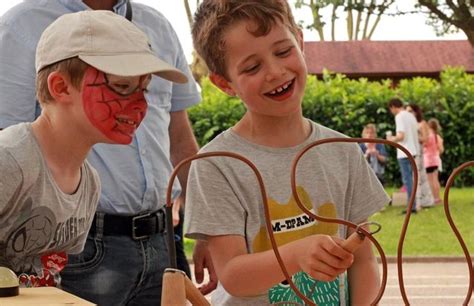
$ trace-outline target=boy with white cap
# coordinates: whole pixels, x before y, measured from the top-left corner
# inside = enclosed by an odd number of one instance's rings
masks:
[[[38,44],[36,53],[37,95],[42,107],[42,114],[32,123],[23,123],[12,126],[0,132],[0,265],[8,266],[17,273],[35,274],[44,278],[42,284],[65,265],[65,253],[78,253],[82,251],[96,208],[100,191],[100,182],[96,172],[85,159],[92,146],[97,143],[129,144],[145,115],[147,108],[144,92],[153,74],[174,82],[183,83],[188,80],[181,72],[157,58],[151,50],[146,35],[128,20],[109,11],[85,11],[61,16],[44,31]]]

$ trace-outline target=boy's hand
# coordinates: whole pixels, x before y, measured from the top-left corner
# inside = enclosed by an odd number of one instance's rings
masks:
[[[342,239],[325,235],[314,235],[298,240],[295,246],[297,250],[294,254],[294,258],[299,267],[310,276],[318,280],[325,281],[331,281],[346,270],[352,265],[354,258],[352,254],[341,247]]]

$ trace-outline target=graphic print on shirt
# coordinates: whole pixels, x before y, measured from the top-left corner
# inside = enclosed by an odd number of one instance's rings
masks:
[[[44,266],[41,260],[41,256],[46,252],[61,251],[76,244],[73,240],[86,230],[85,225],[85,218],[72,217],[64,222],[57,222],[56,216],[49,207],[41,206],[33,208],[32,199],[28,198],[25,202],[25,206],[24,214],[19,216],[9,228],[5,234],[5,240],[0,242],[0,257],[4,259],[6,265],[13,268],[15,272],[38,273],[42,273]]]
[[[270,198],[268,200],[269,208],[275,240],[278,246],[285,244],[310,235],[319,234],[337,235],[338,224],[320,222],[306,215],[298,206],[294,198],[292,196],[287,204],[282,204]],[[319,305],[339,305],[339,283],[338,279],[331,282],[318,282],[303,272],[299,272],[292,276],[292,280],[300,291]],[[290,287],[288,283],[285,281],[269,289],[268,295],[271,304],[286,302],[290,302],[304,304],[303,302]],[[259,252],[265,251],[271,249],[271,244],[265,226],[263,226],[257,234],[253,243],[253,252]],[[333,218],[336,218],[336,206],[332,203],[325,203],[317,208],[316,215]],[[307,209],[313,211],[313,205],[309,196],[303,187],[298,186],[297,191],[301,201]]]

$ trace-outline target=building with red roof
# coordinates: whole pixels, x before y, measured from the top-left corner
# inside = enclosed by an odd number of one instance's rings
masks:
[[[445,66],[463,66],[468,73],[474,73],[474,50],[467,40],[409,41],[327,41],[305,42],[305,56],[308,68],[308,73],[317,76],[322,76],[323,70],[326,69],[332,72],[341,73],[350,78],[357,78],[364,77],[370,80],[391,79],[396,83],[401,79],[419,76],[437,78]]]

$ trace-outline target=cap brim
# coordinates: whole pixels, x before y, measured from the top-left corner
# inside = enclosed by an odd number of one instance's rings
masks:
[[[170,81],[178,83],[186,83],[188,80],[187,76],[179,70],[159,59],[152,54],[133,54],[111,55],[106,56],[102,55],[78,55],[79,58],[88,64],[103,72],[121,76],[135,76],[149,74],[153,74]]]

